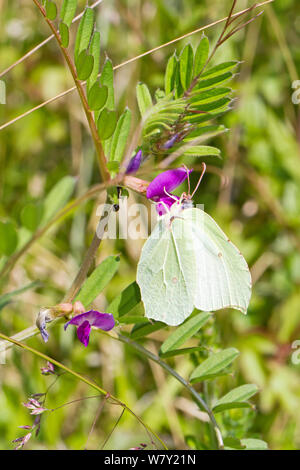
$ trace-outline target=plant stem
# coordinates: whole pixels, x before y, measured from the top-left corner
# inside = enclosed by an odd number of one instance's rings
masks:
[[[143,427],[155,437],[166,450],[167,448],[163,441],[159,437],[147,424],[143,422],[141,418],[134,413],[127,405],[92,381],[80,374],[74,371],[58,361],[43,353],[27,345],[7,336],[0,332],[0,337],[2,340],[10,342],[19,347],[45,360],[50,362],[78,379],[98,391],[102,395],[110,399],[127,411],[137,419]]]

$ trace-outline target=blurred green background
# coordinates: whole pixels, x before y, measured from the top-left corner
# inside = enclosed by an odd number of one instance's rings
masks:
[[[267,441],[271,449],[300,449],[300,365],[292,364],[292,343],[300,337],[300,107],[292,102],[293,82],[300,79],[300,17],[299,0],[275,0],[272,6],[266,7],[264,15],[222,46],[214,60],[236,59],[242,61],[233,85],[236,97],[233,110],[221,120],[231,131],[211,142],[222,149],[222,161],[210,161],[221,170],[222,179],[216,174],[208,173],[198,193],[199,200],[243,253],[250,266],[254,283],[253,295],[247,317],[233,311],[219,312],[201,335],[205,344],[223,347],[237,347],[241,352],[234,375],[218,382],[214,392],[219,396],[237,385],[249,382],[259,385],[259,393],[254,400],[257,410],[235,410],[218,417],[222,429],[234,429],[237,437],[258,437]],[[33,113],[0,132],[0,220],[10,220],[18,228],[21,244],[31,233],[22,226],[22,211],[29,203],[41,201],[59,179],[67,175],[78,177],[75,193],[77,197],[91,185],[100,181],[87,126],[75,92]],[[50,342],[45,346],[38,337],[27,342],[94,380],[123,400],[163,437],[170,448],[186,448],[191,435],[201,436],[207,430],[191,399],[176,382],[157,366],[142,359],[131,349],[102,335],[93,334],[89,348],[85,349],[76,339],[74,330],[64,334],[62,327],[52,330]],[[0,311],[0,332],[11,335],[34,323],[39,307],[59,303],[75,275],[92,236],[99,199],[90,201],[54,227],[30,249],[0,286],[3,294],[38,280],[39,286],[21,294]],[[101,32],[103,57],[106,52],[116,65],[172,39],[226,16],[231,4],[230,0],[105,0],[97,7],[98,27]],[[3,77],[7,88],[7,105],[0,105],[0,125],[72,86],[72,80],[55,42],[51,41]],[[17,426],[31,423],[32,419],[22,404],[30,394],[44,391],[53,379],[41,376],[39,368],[44,364],[33,356],[15,349],[7,355],[6,364],[0,366],[0,449],[9,449],[11,440],[21,435]],[[48,29],[32,1],[0,0],[0,72],[48,36]],[[30,441],[27,448],[40,449],[83,448],[99,404],[99,400],[87,400],[59,410],[43,419],[40,436]],[[153,92],[163,85],[164,70],[169,56],[188,42],[196,46],[201,36],[200,32],[190,38],[158,51],[119,69],[114,77],[119,109],[127,105],[138,115],[134,87],[138,81],[145,81]],[[98,253],[98,262],[113,253],[121,253],[121,264],[118,274],[93,305],[101,311],[126,286],[135,279],[136,266],[143,241],[104,241]],[[129,415],[125,414],[105,447],[125,449],[150,440],[143,428]],[[67,375],[60,378],[49,393],[49,408],[94,393]],[[120,413],[119,407],[106,405],[88,442],[88,448],[98,448],[111,430]],[[169,361],[183,376],[187,376],[193,365],[185,355]],[[151,335],[144,344],[156,352],[168,331],[162,330]],[[221,30],[219,25],[205,31],[212,43]],[[236,9],[241,10],[250,6],[251,1],[239,0]],[[79,12],[87,2],[81,0]]]

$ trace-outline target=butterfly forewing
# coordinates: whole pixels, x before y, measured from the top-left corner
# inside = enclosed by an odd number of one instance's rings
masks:
[[[190,315],[193,310],[195,290],[196,286],[196,264],[192,245],[190,243],[192,227],[186,224],[184,220],[180,218],[175,218],[171,223],[167,215],[159,221],[156,227],[149,238],[144,245],[138,266],[137,277],[137,281],[141,290],[141,294],[145,307],[146,317],[164,322],[170,325],[176,325],[180,324]]]
[[[197,267],[197,283],[194,300],[194,304],[197,309],[207,311],[213,311],[229,307],[234,308],[246,313],[249,304],[251,293],[251,277],[247,263],[239,251],[233,244],[210,216],[200,209],[193,208],[183,211],[183,216],[187,224],[191,224],[192,228],[192,233],[191,242],[193,244]]]

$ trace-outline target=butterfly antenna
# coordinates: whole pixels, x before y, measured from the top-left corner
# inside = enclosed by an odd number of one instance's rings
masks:
[[[202,172],[201,174],[198,182],[195,189],[194,190],[191,196],[192,199],[194,195],[198,189],[204,175],[206,171],[206,165],[203,161],[202,166]]]
[[[178,201],[177,197],[170,193],[165,189],[165,188],[164,186],[164,191],[166,195],[176,201]]]
[[[190,179],[189,172],[190,174],[189,170],[186,165],[183,165],[183,166],[187,173],[188,185],[188,195],[190,195]]]

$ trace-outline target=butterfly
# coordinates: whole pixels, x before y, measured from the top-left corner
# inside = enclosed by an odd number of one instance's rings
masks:
[[[160,219],[143,247],[137,270],[137,282],[140,288],[147,318],[163,322],[168,325],[175,326],[180,324],[189,317],[195,308],[204,311],[214,311],[226,308],[234,308],[246,314],[251,295],[251,276],[247,263],[238,249],[228,238],[217,224],[214,219],[201,209],[192,206],[192,196],[183,194],[179,200],[174,195],[174,204],[166,206],[165,214]],[[205,167],[200,179],[200,182],[204,173]]]

